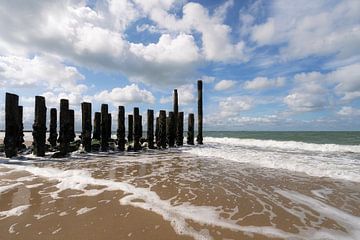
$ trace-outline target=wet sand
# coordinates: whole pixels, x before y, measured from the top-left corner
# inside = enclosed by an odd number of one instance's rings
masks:
[[[3,160],[0,166],[0,239],[169,239],[357,239],[360,235],[360,185],[354,182],[315,177],[299,173],[276,169],[263,168],[248,164],[225,161],[217,158],[203,158],[176,150],[141,153],[74,155],[70,160],[53,162],[30,158],[9,161]]]

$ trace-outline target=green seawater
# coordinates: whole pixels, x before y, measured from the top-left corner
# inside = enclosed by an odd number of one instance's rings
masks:
[[[324,144],[354,145],[360,145],[360,131],[309,131],[205,131],[204,134],[205,137],[216,137],[220,138],[227,137],[231,138],[250,139],[266,140],[287,141],[293,141],[309,143]]]

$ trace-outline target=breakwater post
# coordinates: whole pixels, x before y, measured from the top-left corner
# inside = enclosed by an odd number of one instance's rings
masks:
[[[124,151],[125,149],[125,110],[124,106],[119,106],[118,109],[118,121],[117,138],[118,150],[120,151]]]
[[[170,148],[175,146],[176,128],[175,121],[175,116],[174,112],[170,111],[168,114],[166,127],[167,137],[167,142]]]
[[[36,96],[35,99],[35,115],[32,134],[33,136],[33,153],[37,156],[45,156],[46,133],[46,115],[47,109],[45,103],[45,98],[41,96]]]
[[[74,141],[76,136],[75,133],[75,120],[74,111],[75,110],[71,109],[69,111],[69,122],[70,120],[69,125],[69,142],[73,142]]]
[[[203,90],[203,85],[202,80],[198,80],[197,84],[198,96],[198,128],[197,143],[199,144],[203,144],[203,98],[202,94]]]
[[[164,110],[160,110],[159,115],[159,127],[158,132],[159,138],[157,143],[157,147],[159,148],[163,148],[165,149],[167,145],[166,142],[166,111]]]
[[[154,147],[154,111],[150,109],[148,109],[147,112],[147,137],[148,147],[149,149],[153,149]]]
[[[56,147],[57,139],[58,136],[57,131],[57,109],[55,108],[51,108],[50,111],[50,124],[49,129],[50,131],[48,140],[50,144],[51,147],[54,148]]]
[[[91,144],[92,124],[91,118],[92,112],[92,107],[91,103],[86,102],[82,102],[84,103],[81,103],[82,117],[82,129],[81,138],[82,144],[86,152],[91,152]]]
[[[68,135],[69,131],[70,120],[69,117],[69,101],[66,99],[61,99],[60,102],[60,122],[59,137],[58,141],[60,145],[60,152],[62,156],[66,155],[68,153],[69,147],[69,141],[70,139]]]
[[[93,139],[100,141],[101,135],[101,113],[99,112],[95,112],[94,119],[94,124]]]
[[[101,138],[100,143],[101,147],[101,151],[107,151],[109,146],[108,141],[109,140],[108,133],[108,105],[106,104],[102,104],[101,107]]]
[[[108,118],[107,131],[108,139],[111,140],[112,130],[112,117],[111,113],[108,113]]]
[[[134,110],[133,116],[134,120],[134,150],[136,151],[141,149],[140,141],[141,135],[140,130],[141,132],[141,119],[139,113],[139,108],[135,107]]]
[[[24,146],[24,141],[23,124],[23,106],[18,106],[18,140],[17,144],[18,150],[20,150],[26,148],[25,144]]]
[[[191,112],[188,116],[188,123],[187,140],[187,144],[190,145],[194,145],[194,114],[192,113]]]
[[[19,128],[18,120],[18,116],[19,112],[18,108],[19,98],[16,94],[6,93],[5,106],[5,137],[4,141],[5,149],[5,153],[6,157],[10,158],[16,156],[17,156],[18,150],[18,131],[19,133],[18,126]]]
[[[128,143],[131,144],[129,143],[133,142],[133,136],[134,124],[133,126],[134,120],[133,115],[129,114],[131,115],[128,115]]]
[[[177,123],[177,127],[176,144],[178,146],[183,146],[183,126],[184,118],[184,114],[183,112],[179,112],[178,115]]]

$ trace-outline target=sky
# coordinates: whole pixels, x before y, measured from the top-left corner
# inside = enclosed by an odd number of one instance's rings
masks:
[[[59,108],[59,99],[69,98],[71,108],[75,109],[78,131],[81,117],[80,102],[87,101],[93,102],[93,112],[98,111],[102,103],[107,103],[113,116],[113,129],[115,129],[117,106],[124,105],[128,115],[136,105],[144,116],[147,109],[172,110],[172,90],[178,88],[180,108],[186,114],[197,111],[196,81],[201,78],[204,83],[204,130],[360,130],[360,0],[298,0],[262,0],[195,1],[177,0],[60,0],[56,1],[20,0],[0,0],[0,129],[4,129],[4,114],[5,92],[17,93],[24,108],[24,129],[31,129],[34,116],[34,100],[36,95],[45,96],[48,109],[54,107]]]

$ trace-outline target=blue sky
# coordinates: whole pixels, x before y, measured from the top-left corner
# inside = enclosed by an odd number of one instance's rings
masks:
[[[360,37],[360,1],[355,0],[341,1],[304,1],[277,0],[271,1],[241,1],[109,0],[95,1],[71,0],[55,1],[19,0],[7,1],[3,0],[0,5],[0,95],[0,128],[4,129],[4,102],[5,92],[12,92],[20,95],[20,104],[24,106],[24,119],[26,129],[32,128],[34,95],[46,96],[47,108],[58,107],[60,98],[68,98],[80,124],[80,102],[92,101],[94,111],[99,110],[101,103],[108,103],[116,121],[116,106],[125,104],[127,112],[131,112],[134,106],[139,106],[144,115],[148,108],[171,110],[172,90],[178,88],[181,109],[185,114],[196,111],[196,80],[202,78],[204,82],[204,127],[208,130],[360,130]]]

